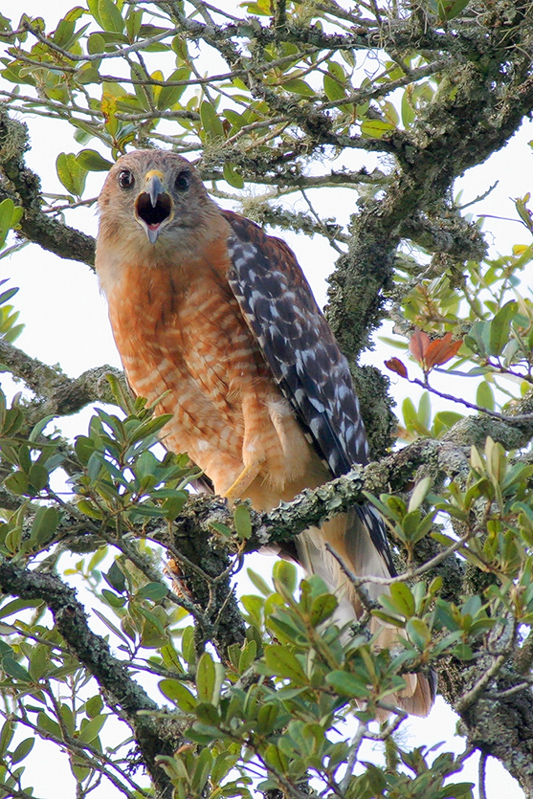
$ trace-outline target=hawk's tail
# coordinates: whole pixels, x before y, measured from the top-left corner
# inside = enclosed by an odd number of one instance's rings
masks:
[[[309,528],[297,540],[299,559],[306,571],[317,574],[335,591],[339,602],[335,618],[338,624],[343,625],[359,618],[362,613],[361,603],[352,585],[336,559],[324,548],[327,541],[349,570],[360,576],[367,575],[388,578],[395,575],[383,522],[370,506],[365,506],[355,511],[336,517],[319,528]],[[407,685],[401,693],[391,696],[389,701],[413,715],[428,716],[434,701],[436,690],[436,676],[431,672],[429,676],[420,673],[403,675]],[[396,628],[389,627],[374,618],[371,623],[372,634],[379,632],[377,646],[381,648],[392,648],[400,634]],[[389,590],[386,586],[369,583],[364,587],[373,600]]]

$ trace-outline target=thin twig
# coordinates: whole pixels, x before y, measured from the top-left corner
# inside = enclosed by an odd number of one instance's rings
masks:
[[[361,745],[368,732],[368,724],[359,720],[358,728],[349,746],[349,753],[346,762],[346,770],[340,785],[340,794],[345,795],[348,789],[355,765],[357,761],[357,756]]]
[[[426,376],[426,380],[421,380],[417,378],[406,378],[409,383],[418,385],[439,397],[462,405],[478,412],[507,423],[533,422],[533,413],[525,414],[507,415],[495,412],[459,397],[451,395],[440,391],[429,384]]]
[[[531,680],[526,682],[522,682],[517,685],[513,686],[512,688],[501,691],[489,691],[484,694],[487,698],[498,700],[512,696],[525,690],[531,688]]]
[[[354,588],[359,587],[367,583],[378,585],[389,586],[398,582],[403,582],[422,575],[439,564],[451,555],[461,549],[468,540],[475,535],[475,531],[469,531],[469,532],[421,566],[407,570],[401,574],[390,578],[386,578],[369,575],[357,576],[346,567],[335,552],[327,542],[325,546],[339,562],[341,566],[354,585]],[[371,607],[379,607],[375,602]],[[373,601],[368,599],[369,604]]]
[[[473,687],[467,693],[463,695],[460,701],[455,708],[457,713],[462,714],[478,699],[491,679],[498,673],[502,665],[507,661],[509,655],[506,651],[495,658],[492,664],[479,679]]]
[[[325,548],[335,559],[344,573],[350,580],[361,604],[369,614],[372,610],[380,607],[378,603],[371,599],[367,591],[362,585],[366,582],[374,582],[375,577],[369,580],[362,577],[358,577],[355,573],[351,571],[329,542],[325,542]]]
[[[487,799],[486,788],[486,767],[488,756],[486,752],[481,752],[480,757],[478,769],[478,781],[479,799]]]

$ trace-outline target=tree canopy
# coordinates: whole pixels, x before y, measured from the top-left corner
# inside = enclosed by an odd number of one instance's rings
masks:
[[[338,3],[333,0],[261,0],[232,5],[194,0],[87,0],[54,23],[25,13],[13,20],[0,14],[1,67],[0,101],[0,238],[4,257],[32,242],[57,255],[93,266],[94,239],[76,228],[78,209],[95,204],[84,188],[89,173],[106,171],[117,156],[133,148],[168,147],[194,160],[214,197],[236,204],[258,223],[327,240],[335,263],[325,314],[354,372],[374,461],[267,514],[187,491],[196,474],[185,456],[163,455],[152,448],[164,421],[130,396],[119,372],[99,364],[76,378],[31,357],[13,344],[20,332],[14,285],[5,283],[0,294],[0,363],[24,388],[0,402],[0,632],[1,684],[0,797],[40,796],[24,774],[36,736],[67,751],[79,798],[104,785],[107,796],[207,799],[238,796],[447,799],[474,796],[459,772],[473,751],[481,751],[479,795],[485,797],[484,762],[497,757],[531,797],[533,793],[533,585],[533,460],[533,304],[522,277],[533,256],[533,244],[519,242],[508,254],[489,257],[484,232],[454,194],[454,180],[504,147],[533,109],[533,7],[527,0],[440,0]],[[399,574],[378,604],[367,599],[363,581],[353,576],[366,610],[352,635],[341,636],[332,619],[337,601],[315,575],[298,582],[291,563],[277,562],[272,586],[252,572],[256,593],[237,601],[231,586],[248,553],[292,538],[308,527],[364,501],[372,501],[387,522]],[[395,735],[406,715],[393,707],[388,722],[377,723],[408,672],[432,668],[439,675],[439,691],[460,717],[464,754],[408,746]],[[25,161],[35,117],[63,122],[72,134],[72,152],[58,153],[56,167],[64,192],[52,194]],[[357,361],[384,320],[394,321],[388,372],[425,390],[418,406],[408,398],[397,421],[387,375]],[[373,650],[368,627],[373,615],[405,633],[394,652]],[[315,211],[315,196],[340,191],[351,216],[348,224]],[[60,432],[62,417],[98,402],[88,429],[71,440]],[[533,226],[527,195],[514,203],[528,242]],[[383,763],[367,763],[364,741],[382,742]],[[434,374],[453,376],[454,390],[434,389]],[[83,586],[95,609],[85,608],[74,586]],[[432,411],[432,392],[448,402],[444,410]],[[475,401],[464,400],[473,379],[478,380]],[[361,166],[360,153],[372,159],[372,169]],[[93,632],[96,616],[107,634]]]

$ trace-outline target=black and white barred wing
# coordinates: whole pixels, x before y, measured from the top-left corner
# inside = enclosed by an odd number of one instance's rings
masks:
[[[367,463],[367,441],[347,361],[340,351],[331,331],[291,250],[283,241],[267,235],[251,221],[230,212],[224,212],[234,231],[228,242],[228,247],[233,264],[229,277],[230,286],[273,374],[276,381],[304,427],[310,434],[315,447],[335,477],[347,473],[353,463]]]

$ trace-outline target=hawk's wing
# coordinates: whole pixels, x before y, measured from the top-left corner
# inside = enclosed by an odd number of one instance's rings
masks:
[[[232,212],[223,211],[233,231],[228,240],[228,248],[232,262],[229,277],[230,286],[271,370],[272,374],[320,456],[327,464],[333,476],[339,476],[349,471],[353,463],[365,464],[368,459],[368,446],[358,401],[347,362],[314,298],[309,285],[292,251],[282,240],[269,236],[256,224]],[[394,571],[382,518],[369,506],[362,506],[357,509],[375,545],[394,575]]]
[[[225,211],[225,215],[234,230],[229,239],[228,247],[233,264],[229,277],[230,286],[273,374],[285,397],[291,404],[299,420],[311,435],[315,447],[335,477],[348,472],[353,463],[366,463],[368,459],[367,441],[347,361],[342,354],[324,317],[317,305],[307,281],[290,248],[281,240],[267,235],[254,223],[234,213]]]

